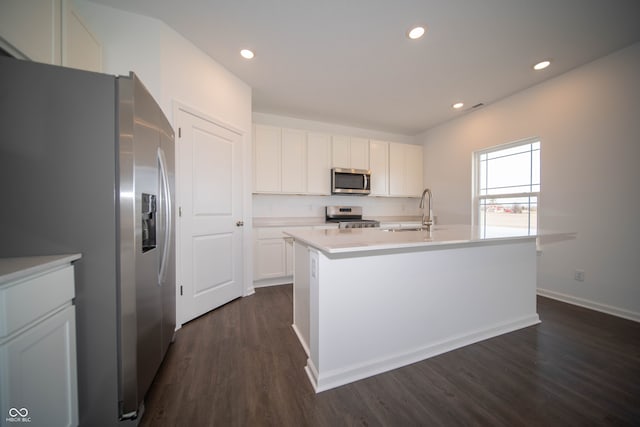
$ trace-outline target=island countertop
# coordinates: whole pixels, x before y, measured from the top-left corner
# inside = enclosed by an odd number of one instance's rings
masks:
[[[476,227],[461,225],[435,226],[429,233],[425,230],[386,230],[377,228],[313,230],[292,231],[285,233],[297,240],[330,255],[347,254],[357,255],[368,251],[400,250],[428,250],[443,249],[450,246],[458,247],[497,244],[519,240],[534,240],[539,236],[533,235],[510,235],[497,231],[482,233],[480,229]]]

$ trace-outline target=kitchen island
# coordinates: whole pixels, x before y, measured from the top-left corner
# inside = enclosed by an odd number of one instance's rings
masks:
[[[293,328],[308,356],[305,369],[316,393],[403,366],[485,339],[539,323],[536,306],[536,236],[483,237],[477,229],[463,226],[444,226],[431,231],[356,229],[303,231],[288,233],[294,240],[294,309]]]

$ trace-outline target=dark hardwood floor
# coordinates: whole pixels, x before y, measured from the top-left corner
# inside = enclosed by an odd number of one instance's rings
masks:
[[[292,330],[292,286],[258,288],[255,295],[234,301],[187,324],[178,333],[148,395],[141,426],[453,426],[460,425],[503,426],[533,426],[640,425],[640,324],[544,298],[537,298],[541,324],[472,345],[402,368],[318,394],[314,393],[304,372],[306,356]]]

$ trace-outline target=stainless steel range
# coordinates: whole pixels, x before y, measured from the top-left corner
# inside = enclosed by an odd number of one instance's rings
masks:
[[[358,206],[326,206],[325,210],[326,212],[326,222],[338,223],[340,228],[366,228],[379,227],[380,225],[379,221],[373,220],[366,220],[362,219],[362,207]]]

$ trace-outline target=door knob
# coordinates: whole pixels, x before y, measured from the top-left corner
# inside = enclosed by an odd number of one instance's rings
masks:
[[[240,220],[236,222],[236,226],[238,227],[242,227],[244,224],[245,223],[241,220]]]

